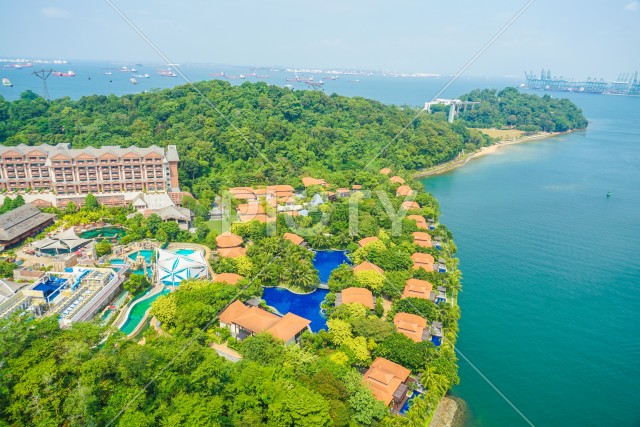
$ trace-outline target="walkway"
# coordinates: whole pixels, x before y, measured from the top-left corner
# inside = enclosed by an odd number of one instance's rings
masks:
[[[210,347],[215,350],[218,355],[230,361],[235,363],[242,359],[242,355],[236,351],[228,347],[227,342],[221,344],[213,343],[210,344]]]

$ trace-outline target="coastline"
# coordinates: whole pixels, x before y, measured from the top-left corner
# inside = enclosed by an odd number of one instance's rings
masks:
[[[483,147],[476,151],[468,154],[460,155],[453,160],[425,169],[414,174],[414,178],[422,178],[442,174],[466,165],[470,160],[494,153],[502,147],[521,143],[545,139],[561,135],[564,135],[572,132],[572,130],[564,132],[545,132],[505,141],[499,141],[489,146]]]
[[[467,420],[468,412],[467,405],[465,401],[459,398],[447,395],[439,403],[430,422],[429,427],[460,427],[464,426]]]

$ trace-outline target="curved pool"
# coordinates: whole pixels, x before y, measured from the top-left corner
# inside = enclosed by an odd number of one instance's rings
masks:
[[[122,228],[118,227],[104,227],[91,230],[80,233],[79,237],[89,239],[98,238],[103,238],[110,239],[114,238],[118,239],[126,234],[126,230]]]
[[[135,302],[125,322],[120,327],[121,331],[128,335],[132,333],[144,319],[147,311],[155,300],[159,297],[167,294],[171,292],[171,290],[165,287],[162,291],[149,297],[142,298]]]
[[[326,251],[315,251],[313,262],[314,267],[318,270],[321,283],[326,284],[328,281],[332,271],[343,263],[351,264],[351,262],[347,256],[345,251],[331,250]]]
[[[264,288],[263,298],[268,306],[273,307],[283,315],[290,312],[312,321],[310,327],[313,332],[317,332],[322,329],[327,330],[326,318],[321,312],[320,305],[327,295],[328,290],[318,289],[311,293],[307,294],[296,294],[284,288]]]

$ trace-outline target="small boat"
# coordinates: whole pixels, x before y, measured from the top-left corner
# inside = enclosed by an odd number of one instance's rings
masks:
[[[133,77],[136,78],[150,78],[150,75],[147,73],[143,74],[134,74]]]
[[[8,78],[3,78],[2,81],[2,85],[4,86],[13,87],[13,85]]]
[[[111,71],[107,71],[106,73],[105,71],[105,75],[112,75],[112,72]]]
[[[136,71],[137,73],[137,69],[135,68],[131,68],[130,71],[135,73]]]
[[[130,82],[135,85],[136,84],[139,82],[133,77],[131,79],[130,77]]]
[[[607,198],[611,197],[611,192],[607,192],[606,196]]]

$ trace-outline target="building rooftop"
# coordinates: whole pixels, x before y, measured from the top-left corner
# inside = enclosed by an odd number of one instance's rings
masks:
[[[255,334],[263,332],[267,332],[276,338],[286,342],[292,339],[300,332],[308,328],[311,321],[291,313],[287,313],[283,318],[256,306],[249,307],[239,301],[233,301],[221,314],[219,320],[226,325],[235,324]]]
[[[358,241],[358,244],[362,247],[363,247],[371,243],[378,242],[381,240],[379,238],[375,236],[370,236],[372,237],[367,237],[362,239]]]
[[[419,229],[428,229],[428,225],[426,220],[423,216],[413,214],[415,215],[409,215],[408,214],[407,219],[416,221],[416,224]]]
[[[420,205],[417,202],[413,201],[404,201],[401,205],[402,208],[406,211],[408,211],[420,209]],[[406,194],[397,194],[403,196]]]
[[[393,322],[399,332],[410,338],[415,342],[420,342],[424,340],[424,332],[427,327],[427,320],[417,315],[401,312],[395,315]]]
[[[432,242],[431,237],[428,233],[424,232],[413,232],[412,234],[414,238],[414,243],[419,246],[424,247],[430,247],[432,246]]]
[[[242,247],[233,247],[229,248],[219,248],[217,251],[219,255],[224,257],[231,258],[236,258],[244,256],[246,256],[246,253],[247,249]]]
[[[283,237],[291,242],[296,245],[301,245],[304,241],[304,239],[302,237],[292,233],[284,233]]]
[[[0,242],[4,241],[8,242],[32,230],[41,226],[54,218],[56,214],[44,213],[37,208],[28,204],[26,204],[0,215]]]
[[[297,334],[306,329],[310,326],[311,321],[293,313],[287,313],[268,329],[266,331],[276,338],[286,342],[294,338]]]
[[[384,270],[378,266],[368,261],[364,261],[353,268],[353,273],[357,273],[365,271],[374,271],[380,274],[384,274]]]
[[[323,179],[318,179],[311,177],[304,177],[301,179],[305,188],[310,186],[313,185],[319,185],[326,186],[327,184],[325,180]]]
[[[427,300],[431,299],[431,292],[433,288],[433,285],[427,281],[412,278],[407,280],[405,286],[402,296],[402,298],[409,298],[409,297],[425,299]]]
[[[405,184],[405,180],[399,176],[394,176],[389,179],[391,183],[394,183]]]
[[[391,169],[389,168],[382,168],[379,172],[384,175],[389,175],[391,173]]]
[[[388,406],[392,401],[395,393],[398,389],[409,377],[411,371],[400,365],[378,356],[374,361],[369,369],[365,373],[363,377],[363,381],[371,390],[376,398],[381,401]]]
[[[411,257],[414,263],[413,267],[416,269],[423,268],[427,271],[433,271],[434,257],[429,254],[423,253],[414,253]]]
[[[342,289],[341,296],[341,304],[359,303],[372,310],[375,308],[373,295],[371,291],[365,288],[353,287]]]
[[[240,275],[233,273],[221,273],[216,275],[214,279],[214,283],[226,283],[230,285],[234,285],[238,283],[240,281],[244,279],[244,277]]]
[[[243,238],[228,231],[221,234],[216,237],[216,244],[218,248],[231,248],[240,246],[243,242]]]

